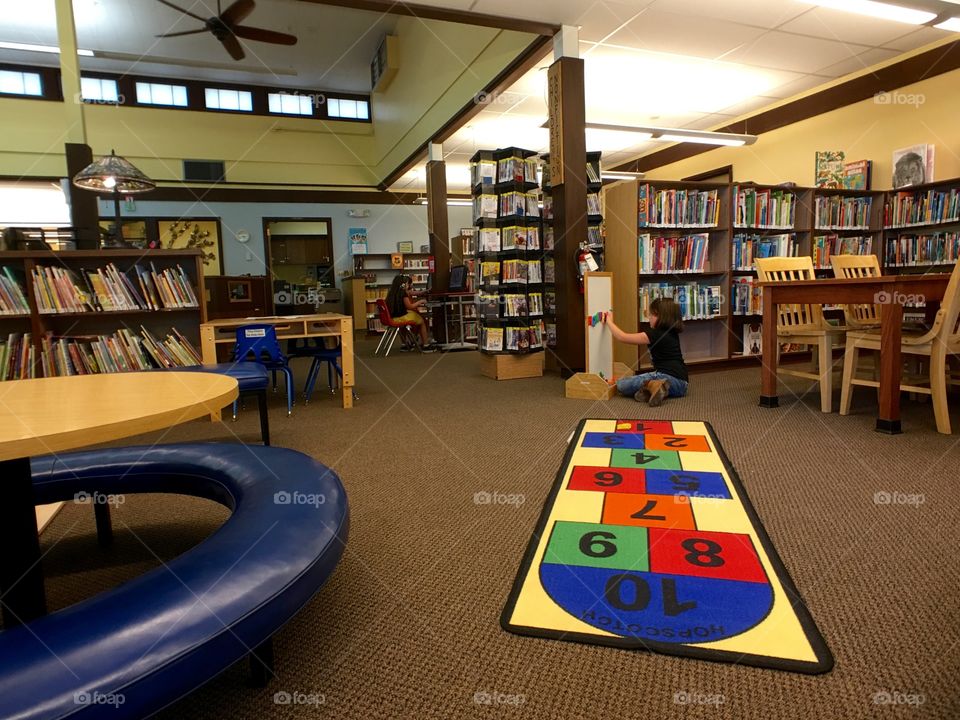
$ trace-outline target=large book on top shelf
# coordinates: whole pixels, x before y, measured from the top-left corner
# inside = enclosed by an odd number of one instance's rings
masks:
[[[104,250],[100,251],[13,251],[0,253],[0,379],[24,379],[34,377],[128,371],[199,364],[199,326],[206,321],[205,296],[200,250]]]

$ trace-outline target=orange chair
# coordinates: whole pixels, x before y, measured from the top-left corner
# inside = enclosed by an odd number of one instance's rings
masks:
[[[386,329],[374,354],[378,356],[382,348],[384,351],[383,357],[387,357],[398,335],[403,334],[405,339],[417,346],[416,339],[411,329],[417,327],[417,322],[405,322],[401,323],[394,320],[391,315],[384,299],[377,299],[376,304],[379,314],[380,321]]]

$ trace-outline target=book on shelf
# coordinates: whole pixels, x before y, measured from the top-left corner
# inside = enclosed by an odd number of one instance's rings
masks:
[[[762,351],[762,324],[745,323],[743,327],[743,346],[742,355],[759,355]]]
[[[871,185],[872,177],[872,161],[868,160],[861,160],[845,163],[843,167],[843,188],[851,190],[869,190]]]
[[[655,190],[650,184],[641,183],[638,188],[638,226],[694,227],[713,227],[719,224],[719,203],[717,190],[675,189]]]
[[[638,266],[640,274],[654,274],[704,272],[709,254],[709,236],[706,232],[680,237],[654,237],[649,234],[641,234],[638,238]]]
[[[533,156],[524,158],[522,152],[497,160],[497,183],[537,183],[537,158]]]
[[[884,212],[884,225],[889,228],[908,227],[912,225],[921,225],[954,222],[960,222],[960,189],[952,188],[948,190],[932,189],[918,192],[904,191],[896,192],[889,199]]]
[[[555,236],[553,227],[549,225],[544,225],[543,230],[543,249],[546,251],[553,251],[555,248]]]
[[[554,220],[553,203],[552,194],[546,194],[543,198],[542,218],[545,220]]]
[[[479,228],[479,250],[482,252],[498,252],[500,249],[500,230],[497,228]]]
[[[815,188],[843,188],[845,152],[841,151],[816,151],[815,156]]]
[[[498,196],[494,194],[482,194],[473,196],[473,216],[475,221],[481,219],[496,219],[498,216]]]
[[[954,264],[960,257],[960,232],[940,232],[931,234],[918,235],[912,234],[904,234],[886,239],[885,265],[895,267]]]
[[[893,173],[892,178],[892,187],[896,189],[932,182],[934,178],[934,144],[921,144],[896,150],[892,154]]]
[[[672,298],[679,306],[684,320],[694,320],[713,319],[721,316],[722,290],[720,285],[702,285],[694,283],[675,284],[671,283],[643,284],[639,289],[641,318],[648,318],[650,305],[655,299]]]
[[[796,197],[791,191],[781,189],[734,186],[735,226],[742,227],[781,229],[792,229],[795,223]]]
[[[4,265],[0,278],[0,315],[25,315],[31,312],[22,284],[13,268]]]
[[[812,243],[812,254],[814,266],[819,269],[826,269],[831,267],[830,258],[835,255],[872,255],[872,236],[842,236],[835,234],[813,236]]]
[[[528,282],[527,273],[528,266],[526,260],[514,259],[502,260],[501,267],[501,284],[514,284],[521,283],[525,284]]]
[[[815,229],[869,229],[873,197],[849,197],[837,195],[835,196],[817,196],[815,204]]]
[[[500,250],[504,251],[517,249],[522,250],[536,250],[540,248],[540,237],[539,228],[533,224],[528,226],[508,226],[501,229]]]
[[[526,272],[527,282],[531,284],[538,284],[543,282],[542,266],[539,260],[529,260],[525,262],[527,265]]]
[[[528,315],[534,317],[543,315],[544,306],[542,293],[538,292],[533,292],[528,295]]]
[[[497,162],[492,159],[482,159],[475,162],[471,163],[471,187],[481,186],[489,188],[493,188],[497,181]]]
[[[7,337],[5,342],[0,341],[0,380],[31,379],[36,377],[35,366],[35,349],[32,342],[30,333],[10,333]]]
[[[797,246],[795,235],[791,233],[771,235],[757,235],[737,234],[731,239],[732,257],[732,265],[734,270],[750,270],[754,269],[755,260],[759,258],[776,257],[788,257],[795,256],[797,252]]]
[[[733,315],[762,315],[762,291],[756,279],[751,277],[739,277],[733,279],[731,285],[731,306]]]
[[[544,330],[544,341],[547,347],[555,347],[557,343],[557,330],[555,322],[546,322]]]
[[[543,263],[543,283],[555,283],[555,262],[553,257],[545,257]]]
[[[602,205],[599,193],[587,193],[587,215],[598,215],[602,214]]]
[[[512,293],[502,295],[504,317],[523,317],[529,315],[529,305],[527,294]]]
[[[490,352],[502,352],[504,348],[504,329],[500,327],[481,326],[480,331],[480,349]]]
[[[604,246],[604,238],[602,226],[598,225],[588,225],[587,232],[587,243],[592,246]]]
[[[599,162],[593,163],[588,162],[586,166],[587,182],[592,184],[601,182],[600,166]]]

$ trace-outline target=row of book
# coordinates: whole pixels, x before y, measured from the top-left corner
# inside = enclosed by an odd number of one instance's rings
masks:
[[[741,234],[735,235],[731,242],[733,270],[750,270],[754,269],[755,260],[759,258],[792,256],[796,255],[797,247],[796,238],[792,233],[765,236]]]
[[[481,283],[488,287],[506,284],[538,284],[544,281],[541,262],[537,260],[508,259],[500,261],[481,261]]]
[[[923,192],[913,192],[905,191],[895,193],[884,208],[884,225],[889,228],[905,227],[909,226],[951,222],[960,222],[960,189],[954,188],[948,190],[930,190]]]
[[[815,228],[820,229],[869,229],[873,197],[848,197],[836,195],[838,196],[817,196],[815,203]]]
[[[762,301],[761,288],[755,278],[749,277],[739,277],[733,279],[731,286],[731,311],[733,315],[760,315],[762,311]]]
[[[200,354],[190,341],[175,327],[162,340],[141,325],[140,334],[126,328],[121,328],[112,334],[62,337],[54,337],[51,332],[41,338],[39,363],[35,362],[35,350],[29,333],[8,335],[6,342],[0,342],[0,377],[4,380],[120,372],[194,366],[202,363]]]
[[[812,243],[812,251],[813,263],[817,269],[831,268],[830,258],[835,255],[870,255],[872,251],[872,236],[841,236],[834,234],[813,236]]]
[[[375,287],[365,286],[365,299],[369,302],[374,302],[379,299],[385,299],[390,289],[386,287]]]
[[[940,233],[921,235],[903,235],[893,238],[888,238],[886,243],[885,264],[889,266],[901,267],[906,266],[951,264],[956,262],[960,256],[960,232],[944,232]]]
[[[706,232],[680,237],[654,237],[649,234],[641,234],[638,239],[639,273],[644,274],[684,273],[703,272],[709,255],[709,236]]]
[[[539,292],[531,293],[507,293],[501,294],[481,292],[477,296],[477,302],[480,314],[486,319],[494,320],[500,318],[527,317],[544,315],[544,306],[543,293]]]
[[[595,217],[602,215],[602,201],[599,193],[587,193],[587,215]],[[543,207],[542,216],[544,220],[553,220],[554,218],[552,195],[548,193],[543,196]]]
[[[539,226],[535,224],[521,226],[510,226],[499,228],[479,228],[479,248],[481,252],[496,252],[512,250],[535,250],[540,249],[540,233]],[[550,235],[552,243],[553,234],[552,230]]]
[[[30,313],[30,308],[21,284],[10,267],[4,266],[0,275],[0,315],[24,315]]]
[[[638,189],[638,226],[695,227],[715,227],[719,224],[720,206],[717,190],[696,190],[674,189],[654,190],[649,184],[641,183]]]
[[[539,218],[541,214],[539,191],[527,192],[509,191],[499,195],[491,194],[481,194],[473,197],[473,213],[474,221],[481,219],[514,218]]]
[[[81,269],[76,272],[68,268],[57,266],[35,266],[31,272],[39,312],[46,314],[68,312],[105,312],[127,310],[150,310],[198,307],[197,298],[189,278],[181,266],[158,271],[152,263],[149,271],[136,263],[133,268],[134,280],[111,263],[95,270]]]
[[[735,186],[733,190],[733,199],[735,211],[734,224],[738,227],[746,227],[780,229],[793,228],[795,223],[796,197],[794,193],[786,190]]]
[[[722,291],[720,286],[691,283],[680,284],[661,283],[641,285],[639,289],[639,297],[641,317],[645,318],[649,317],[649,307],[654,299],[671,298],[679,305],[684,320],[692,320],[713,319],[721,316],[722,296]]]
[[[543,348],[545,326],[542,321],[528,326],[480,327],[479,342],[480,348],[487,352],[516,352],[520,353]]]
[[[538,161],[536,157],[525,158],[518,156],[511,156],[500,160],[488,159],[481,159],[471,164],[471,186],[491,187],[501,183],[537,183]]]

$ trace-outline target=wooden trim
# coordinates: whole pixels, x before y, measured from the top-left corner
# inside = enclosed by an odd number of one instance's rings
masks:
[[[430,143],[441,143],[448,139],[486,106],[471,99],[429,139],[423,143],[386,177],[377,187],[381,190],[386,190],[409,170],[424,156]],[[510,65],[501,72],[476,95],[483,93],[488,98],[495,97],[512,85],[544,58],[552,44],[552,37],[539,37],[532,42]]]
[[[230,187],[159,187],[143,198],[152,201],[184,201],[264,203],[277,202],[348,204],[352,203],[370,205],[415,205],[418,193],[398,193],[374,191],[363,191],[287,189],[244,188]]]
[[[712,181],[716,182],[715,178],[722,175],[727,175],[730,180],[721,182],[731,183],[733,180],[733,164],[723,166],[687,177],[680,179],[684,182],[707,182]]]
[[[774,130],[871,98],[880,93],[889,91],[960,68],[960,39],[837,85],[717,129],[718,132],[760,134]],[[682,142],[610,169],[617,171],[645,172],[717,149],[711,146]]]
[[[559,31],[560,27],[552,24],[536,21],[502,17],[466,11],[421,5],[393,0],[300,0],[303,2],[349,8],[359,10],[427,19],[530,33],[550,37]]]

